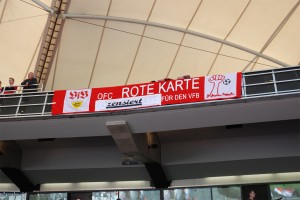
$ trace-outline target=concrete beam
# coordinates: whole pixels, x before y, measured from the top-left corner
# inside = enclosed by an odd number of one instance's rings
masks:
[[[35,190],[39,188],[33,184],[24,174],[20,169],[21,169],[22,156],[22,151],[20,147],[13,141],[0,141],[0,168],[3,173],[19,188],[21,192],[31,192]]]

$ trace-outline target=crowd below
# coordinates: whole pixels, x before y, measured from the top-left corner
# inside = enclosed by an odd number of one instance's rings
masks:
[[[29,72],[28,74],[28,78],[23,81],[19,87],[21,87],[23,92],[23,93],[30,92],[36,92],[38,87],[37,80],[34,76],[34,74],[33,72]],[[15,81],[13,77],[10,77],[9,80],[9,85],[5,87],[2,87],[2,83],[0,80],[0,94],[15,94],[18,90],[18,86],[15,85]]]

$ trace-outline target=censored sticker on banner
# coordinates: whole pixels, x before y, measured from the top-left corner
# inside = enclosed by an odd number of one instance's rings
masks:
[[[97,100],[96,102],[95,111],[104,111],[119,110],[123,110],[128,109],[145,107],[156,106],[161,105],[161,94],[156,94],[154,95],[140,96],[136,97],[126,98],[113,99],[107,100]]]

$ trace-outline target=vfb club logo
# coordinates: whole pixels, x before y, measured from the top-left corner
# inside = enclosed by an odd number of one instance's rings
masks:
[[[89,97],[89,91],[85,90],[77,91],[72,90],[74,91],[70,91],[68,95],[71,102],[72,107],[77,110],[82,107],[82,106],[86,100],[87,97]]]

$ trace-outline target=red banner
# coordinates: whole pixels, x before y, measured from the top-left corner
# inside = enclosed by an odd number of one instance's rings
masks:
[[[129,109],[144,107],[157,106],[171,104],[178,104],[211,100],[234,98],[239,98],[241,95],[241,73],[234,73],[233,74],[206,76],[208,77],[198,77],[187,79],[182,79],[158,82],[112,87],[75,90],[65,90],[55,91],[54,94],[52,110],[52,114],[80,113],[85,112],[110,111]]]

